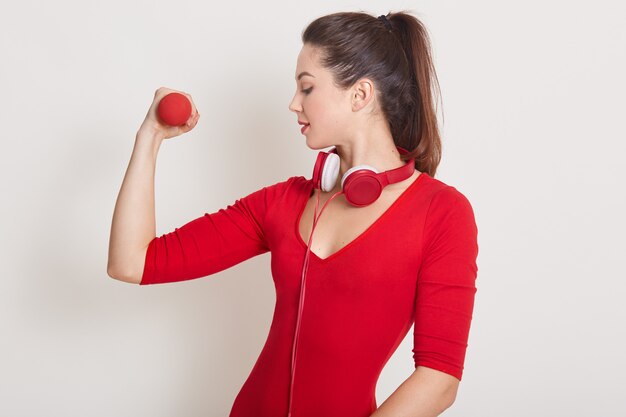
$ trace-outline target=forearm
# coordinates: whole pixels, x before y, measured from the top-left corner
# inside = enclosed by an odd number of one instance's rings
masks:
[[[395,390],[390,397],[386,399],[370,417],[436,417],[452,405],[456,395],[456,383],[450,377],[432,369],[418,367],[418,369]]]
[[[137,133],[133,151],[116,203],[113,216],[110,236],[107,271],[109,275],[118,279],[124,279],[135,272],[139,264],[142,251],[156,235],[154,191],[154,180],[157,154],[162,140],[154,133],[140,129]]]

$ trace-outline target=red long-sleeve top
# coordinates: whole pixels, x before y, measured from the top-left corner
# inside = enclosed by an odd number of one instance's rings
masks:
[[[476,223],[470,202],[460,191],[423,172],[370,227],[344,247],[326,258],[320,258],[311,252],[305,283],[306,291],[297,345],[298,353],[293,385],[292,417],[367,417],[377,408],[375,393],[377,380],[384,366],[413,325],[413,358],[415,366],[423,366],[445,372],[461,380],[476,290],[478,244]],[[271,327],[263,349],[233,404],[229,417],[283,417],[287,415],[291,377],[291,357],[299,305],[301,275],[307,245],[299,234],[299,220],[313,191],[313,181],[300,176],[294,177],[256,191],[213,213],[206,213],[169,233],[154,238],[148,245],[141,285],[177,282],[211,275],[265,252],[271,252],[271,270],[276,290],[276,303]]]

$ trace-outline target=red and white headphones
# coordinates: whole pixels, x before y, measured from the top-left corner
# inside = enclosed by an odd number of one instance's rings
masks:
[[[341,179],[341,188],[348,202],[353,205],[359,207],[367,206],[377,200],[385,186],[407,179],[412,175],[415,169],[415,161],[413,157],[406,162],[404,166],[387,171],[381,172],[370,165],[358,165],[347,170]],[[327,192],[334,188],[337,180],[340,166],[340,159],[336,147],[327,152],[323,151],[319,152],[313,173],[314,187]],[[408,151],[401,147],[395,146],[401,154],[408,154]]]
[[[382,172],[368,165],[358,165],[349,169],[341,179],[341,190],[329,198],[324,205],[318,217],[317,213],[320,192],[317,196],[317,201],[314,212],[314,219],[308,243],[302,270],[299,306],[294,342],[292,346],[291,375],[289,406],[287,417],[291,417],[293,390],[293,383],[295,371],[297,353],[296,349],[300,326],[300,322],[306,289],[305,280],[309,256],[311,240],[319,217],[330,201],[340,194],[345,194],[346,200],[355,207],[363,207],[371,204],[379,198],[385,186],[405,180],[413,174],[415,169],[415,159],[411,158],[401,167]],[[312,178],[315,188],[327,192],[334,189],[338,176],[340,165],[340,158],[335,147],[327,152],[323,151],[319,152],[315,165]],[[408,151],[401,147],[395,146],[401,154],[408,154]]]

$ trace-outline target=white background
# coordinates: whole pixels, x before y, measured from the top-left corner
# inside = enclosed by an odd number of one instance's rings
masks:
[[[106,272],[108,242],[113,209],[139,126],[159,86],[190,92],[202,115],[198,126],[188,134],[163,143],[158,157],[156,179],[157,234],[161,235],[207,212],[212,212],[253,191],[295,175],[310,177],[317,152],[307,148],[294,114],[287,109],[296,87],[294,77],[301,32],[312,19],[331,12],[363,10],[375,16],[406,8],[414,11],[430,31],[442,94],[444,156],[436,177],[464,193],[473,204],[479,229],[478,290],[463,379],[456,402],[444,415],[452,417],[624,416],[623,380],[626,369],[625,252],[624,134],[626,53],[625,6],[619,1],[437,1],[359,2],[337,1],[294,2],[106,1],[22,1],[0,5],[0,125],[2,129],[0,231],[0,416],[225,417],[266,340],[275,300],[267,253],[215,275],[183,283],[140,287],[109,278]],[[384,370],[376,389],[379,405],[413,372],[411,330]]]

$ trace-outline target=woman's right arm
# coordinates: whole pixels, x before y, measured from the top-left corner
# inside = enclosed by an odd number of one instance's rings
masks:
[[[190,131],[197,123],[199,115],[190,96],[184,93],[192,104],[192,113],[186,125],[174,127],[164,125],[158,119],[156,110],[161,99],[174,90],[162,87],[156,90],[153,102],[143,122],[136,135],[133,151],[115,206],[112,222],[109,245],[107,272],[110,277],[123,281],[136,284],[140,283],[148,245],[156,236],[155,206],[154,197],[154,180],[157,155],[162,141]]]

